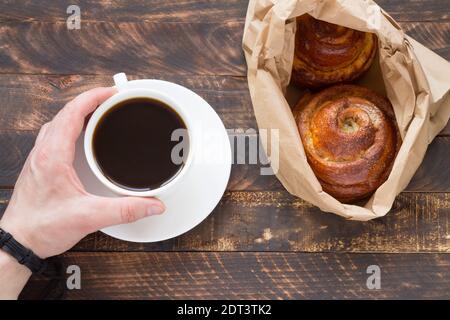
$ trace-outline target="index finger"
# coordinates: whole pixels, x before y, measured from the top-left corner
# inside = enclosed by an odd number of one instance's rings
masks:
[[[58,149],[57,152],[67,152],[72,158],[75,148],[75,143],[82,131],[86,117],[91,113],[102,103],[117,92],[117,89],[113,87],[103,87],[89,90],[79,95],[67,104],[55,117],[52,121],[52,129],[49,133],[53,142],[53,146]]]

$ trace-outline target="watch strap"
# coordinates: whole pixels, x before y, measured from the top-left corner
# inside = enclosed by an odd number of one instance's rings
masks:
[[[0,249],[6,252],[16,259],[19,263],[27,267],[34,273],[42,274],[45,270],[47,266],[47,261],[38,257],[33,251],[25,247],[16,240],[15,240],[13,236],[1,228],[0,229]]]

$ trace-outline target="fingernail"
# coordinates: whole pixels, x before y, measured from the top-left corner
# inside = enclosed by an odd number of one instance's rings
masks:
[[[150,206],[147,210],[147,214],[148,216],[153,215],[158,215],[163,213],[165,209],[162,206],[158,205],[152,205],[154,206]]]

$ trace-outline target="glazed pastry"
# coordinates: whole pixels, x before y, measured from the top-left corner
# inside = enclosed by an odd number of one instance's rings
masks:
[[[295,84],[312,88],[320,87],[333,84],[352,81],[364,73],[370,66],[375,56],[377,45],[377,38],[374,34],[357,31],[352,29],[318,20],[307,14],[297,17],[297,30],[295,38],[295,53],[293,63],[292,79]]]
[[[401,140],[392,107],[388,100],[367,88],[353,85],[337,85],[326,89],[314,95],[306,103],[303,99],[293,110],[308,162],[322,186],[323,190],[342,202],[352,202],[368,197],[387,179],[400,146]]]

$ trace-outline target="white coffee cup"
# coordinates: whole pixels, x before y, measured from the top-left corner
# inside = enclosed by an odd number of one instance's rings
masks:
[[[84,140],[84,149],[88,165],[94,174],[100,182],[116,194],[128,196],[155,197],[170,193],[185,176],[192,164],[194,156],[195,142],[193,131],[194,125],[193,120],[190,116],[188,111],[182,101],[176,101],[166,94],[154,89],[146,88],[128,88],[126,75],[122,73],[114,75],[114,81],[118,92],[100,105],[92,115],[88,122],[85,133]],[[98,123],[105,113],[113,107],[122,102],[137,97],[141,98],[144,97],[158,100],[163,102],[174,110],[181,118],[186,125],[189,142],[189,146],[187,152],[187,157],[181,170],[165,184],[156,189],[140,191],[132,190],[124,188],[114,183],[104,175],[98,164],[93,151],[93,136]],[[158,170],[158,168],[153,168],[149,167],[148,170]]]

